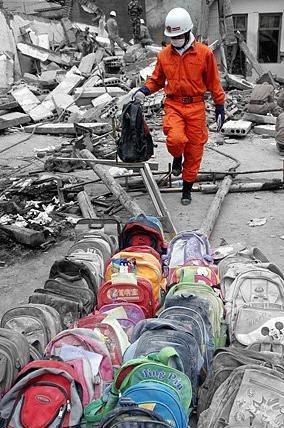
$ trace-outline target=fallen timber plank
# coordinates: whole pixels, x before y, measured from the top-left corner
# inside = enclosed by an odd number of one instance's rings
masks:
[[[243,192],[267,191],[271,190],[275,190],[283,188],[283,181],[278,179],[266,182],[250,182],[236,183],[232,184],[229,190],[230,193]],[[198,186],[202,193],[211,194],[217,192],[220,186],[213,184],[203,184]]]
[[[95,211],[93,207],[90,199],[86,191],[82,191],[78,193],[77,198],[82,214],[84,218],[89,218],[96,219],[97,217]]]
[[[115,161],[117,160],[102,159],[98,159],[94,158],[92,161],[93,163],[98,164],[109,166],[115,166],[121,168],[131,169],[135,170],[143,168],[144,163],[142,162],[133,163],[119,162]],[[147,163],[152,171],[158,171],[158,163],[154,162],[147,162]],[[78,160],[78,158],[72,158],[58,157],[57,159],[62,161],[67,160]],[[85,161],[89,161],[88,157],[87,159],[80,158],[80,160]]]
[[[0,229],[1,229],[6,233],[11,236],[18,242],[26,245],[34,247],[40,245],[45,242],[45,237],[43,232],[41,231],[37,231],[32,229],[28,229],[24,227],[20,227],[13,225],[0,225]]]
[[[13,112],[1,116],[0,119],[0,130],[6,129],[10,127],[27,124],[31,121],[30,116],[26,114],[17,112]]]
[[[25,127],[25,132],[29,133],[34,132],[38,134],[53,134],[51,135],[68,134],[75,135],[76,131],[75,127],[73,123],[49,123],[51,124],[34,125],[30,125]],[[106,123],[80,123],[80,126],[95,133],[100,135],[104,133],[108,124]]]
[[[221,209],[223,201],[228,193],[233,181],[233,179],[229,174],[221,183],[207,214],[200,227],[199,232],[206,235],[209,239],[210,238]]]
[[[243,37],[239,31],[235,31],[237,32],[235,33],[238,40],[238,43],[241,50],[244,54],[251,65],[259,76],[262,76],[265,72],[264,70],[259,63],[248,47]]]
[[[154,178],[150,168],[148,164],[144,162],[143,172],[141,168],[141,174],[147,188],[147,189],[151,196],[151,198],[158,213],[161,217],[162,222],[164,223],[165,231],[169,233],[173,238],[177,233],[176,228],[173,222],[169,211],[161,195],[160,190],[156,181]]]
[[[102,181],[113,195],[120,201],[123,206],[131,215],[135,216],[143,213],[143,211],[140,207],[134,200],[130,198],[126,192],[116,181],[102,166],[95,163],[96,159],[89,150],[85,149],[80,152],[83,159],[87,159],[87,162],[97,175]]]
[[[230,186],[229,193],[253,192],[260,191],[267,191],[276,190],[284,188],[283,180],[277,179],[273,179],[275,180],[264,182],[250,182],[234,183]],[[219,185],[215,184],[201,184],[195,183],[192,189],[193,192],[201,192],[205,194],[211,194],[216,193],[219,189]],[[178,193],[182,191],[181,187],[179,188],[174,187],[170,188],[161,188],[160,191],[162,193]],[[284,171],[283,169],[278,171]]]

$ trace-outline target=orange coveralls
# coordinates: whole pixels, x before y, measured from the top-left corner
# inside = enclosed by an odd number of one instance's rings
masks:
[[[163,130],[167,138],[166,142],[169,153],[174,157],[179,157],[184,154],[183,173],[183,180],[190,182],[194,182],[199,170],[202,158],[204,145],[208,139],[208,131],[207,127],[204,101],[197,99],[189,103],[184,103],[181,98],[184,97],[202,97],[207,90],[211,92],[215,105],[223,105],[225,100],[225,95],[220,82],[218,69],[212,50],[205,45],[198,42],[194,41],[192,46],[181,56],[170,44],[159,53],[155,69],[151,77],[145,82],[145,86],[153,93],[163,88],[167,95],[165,103],[165,115],[163,125]],[[173,96],[172,100],[169,96]]]

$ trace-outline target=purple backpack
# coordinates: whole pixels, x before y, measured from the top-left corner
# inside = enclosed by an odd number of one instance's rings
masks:
[[[177,234],[170,242],[168,246],[167,254],[166,259],[166,264],[168,268],[169,272],[169,277],[171,277],[171,272],[179,266],[194,265],[213,265],[213,258],[211,252],[210,245],[207,236],[203,235],[196,231],[194,232],[188,232],[184,231]]]

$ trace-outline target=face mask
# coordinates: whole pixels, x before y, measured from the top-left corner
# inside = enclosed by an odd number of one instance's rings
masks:
[[[171,39],[171,43],[175,48],[179,48],[178,49],[183,47],[185,43],[185,38],[180,38],[182,39]]]

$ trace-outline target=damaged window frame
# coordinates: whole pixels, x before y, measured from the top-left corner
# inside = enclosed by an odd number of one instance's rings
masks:
[[[247,12],[242,14],[234,14],[232,15],[234,28],[235,31],[239,31],[244,38],[245,41],[247,41],[248,21],[248,16]],[[238,57],[239,59],[239,67],[237,67],[237,70],[232,70],[232,73],[242,74],[246,77],[248,73],[246,61],[246,58],[244,54],[237,45],[236,47],[237,51],[235,54],[235,61]],[[242,21],[240,26],[240,21]]]
[[[258,32],[258,61],[261,63],[280,63],[280,49],[281,35],[282,25],[281,27],[282,19],[282,13],[260,13],[259,15]],[[265,34],[270,33],[276,32],[277,31],[278,32],[277,49],[277,53],[275,57],[270,60],[268,60],[270,59],[264,60],[264,58],[261,54],[262,49],[261,44],[261,33]],[[262,27],[261,24],[261,19],[266,17],[269,18],[275,17],[273,18],[278,18],[279,22],[278,26],[274,26]],[[272,49],[269,49],[271,56],[271,53]]]

